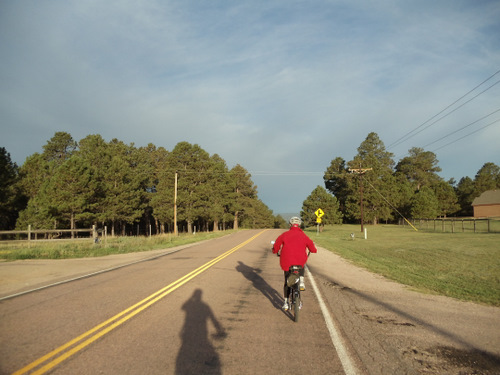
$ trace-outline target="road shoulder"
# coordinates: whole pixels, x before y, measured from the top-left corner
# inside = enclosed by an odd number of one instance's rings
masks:
[[[500,372],[500,308],[460,301],[447,297],[425,294],[414,291],[407,287],[355,266],[328,250],[319,247],[318,253],[311,256],[308,264],[335,319],[367,372],[371,374],[404,373],[428,373],[455,374],[461,371],[465,373],[491,374]]]

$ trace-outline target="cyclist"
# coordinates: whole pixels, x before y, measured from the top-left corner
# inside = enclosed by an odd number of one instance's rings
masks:
[[[311,252],[316,253],[317,250],[312,240],[301,230],[300,226],[302,222],[300,218],[296,217],[292,217],[289,222],[290,224],[290,229],[279,236],[276,240],[273,246],[272,252],[276,254],[276,253],[280,252],[280,265],[284,273],[285,278],[284,289],[284,293],[285,301],[283,306],[283,310],[288,310],[288,300],[289,290],[287,284],[287,279],[289,275],[289,268],[294,265],[298,265],[302,266],[300,277],[300,290],[305,290],[304,277],[304,267],[308,257],[306,251],[306,247]]]

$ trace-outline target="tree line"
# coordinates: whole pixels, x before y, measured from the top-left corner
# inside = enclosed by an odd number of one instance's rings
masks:
[[[280,226],[283,219],[274,216],[271,210],[258,198],[257,187],[252,181],[250,173],[239,164],[230,169],[218,154],[210,155],[198,145],[185,142],[178,143],[171,152],[151,144],[145,147],[137,147],[115,139],[107,142],[99,135],[90,135],[77,142],[67,132],[57,132],[43,147],[43,152],[30,155],[19,169],[12,161],[5,148],[0,148],[0,203],[0,229],[26,229],[29,224],[35,229],[87,228],[94,224],[100,227],[107,226],[112,234],[136,234],[138,227],[143,234],[151,227],[154,234],[174,231],[174,199],[177,207],[177,224],[180,231],[189,232],[245,227],[256,228]]]
[[[349,162],[339,156],[333,159],[323,175],[325,187],[318,186],[304,202],[301,215],[307,225],[314,225],[316,220],[314,212],[319,206],[326,212],[322,220],[322,224],[345,223],[359,223],[361,216],[361,196],[363,203],[363,221],[375,224],[382,222],[395,222],[403,216],[407,218],[468,217],[473,215],[472,201],[485,191],[500,188],[500,167],[492,162],[485,163],[479,170],[473,179],[469,177],[462,177],[457,184],[455,178],[446,181],[437,174],[441,171],[435,153],[419,148],[411,148],[406,155],[396,165],[394,155],[386,150],[385,146],[376,133],[371,132],[357,149],[358,153]]]
[[[143,234],[151,227],[153,233],[174,232],[174,201],[177,175],[177,221],[180,231],[187,232],[245,227],[249,228],[286,227],[285,221],[280,215],[276,215],[258,198],[257,189],[249,172],[239,164],[230,169],[218,154],[210,155],[198,145],[180,141],[171,152],[152,144],[138,148],[115,139],[107,142],[99,135],[90,135],[77,142],[67,132],[57,132],[43,147],[43,152],[30,155],[21,167],[12,162],[6,148],[0,148],[0,229],[25,229],[29,224],[34,229],[88,228],[92,224],[109,227],[112,234],[136,233],[137,225]],[[435,153],[412,147],[397,164],[376,133],[371,132],[360,145],[354,158],[348,162],[340,156],[334,158],[323,175],[324,186],[317,186],[303,202],[301,216],[306,226],[316,225],[315,211],[321,207],[325,213],[321,224],[358,223],[361,218],[361,199],[363,203],[363,218],[366,223],[396,222],[403,216],[407,218],[465,217],[473,215],[472,201],[484,191],[500,188],[500,167],[491,162],[485,163],[473,178],[463,176],[457,184],[455,179],[445,180],[437,174],[441,171]]]

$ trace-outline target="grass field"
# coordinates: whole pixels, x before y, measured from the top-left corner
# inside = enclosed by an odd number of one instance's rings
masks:
[[[231,233],[234,231],[225,231],[223,232],[199,232],[195,235],[191,234],[181,234],[177,237],[168,234],[149,237],[119,237],[111,238],[96,244],[92,243],[91,239],[73,240],[59,240],[47,242],[40,241],[36,242],[35,241],[10,242],[0,243],[0,259],[5,260],[34,259],[59,259],[72,258],[95,257],[113,254],[120,254],[168,248],[220,237]]]
[[[491,305],[500,306],[500,234],[448,233],[432,233],[420,231],[416,232],[412,228],[390,225],[366,226],[368,234],[366,241],[358,225],[341,225],[337,226],[326,226],[323,232],[318,235],[313,227],[306,231],[316,244],[339,255],[355,264],[393,280],[425,292],[444,295],[459,299]],[[355,234],[354,241],[350,236],[351,232]]]

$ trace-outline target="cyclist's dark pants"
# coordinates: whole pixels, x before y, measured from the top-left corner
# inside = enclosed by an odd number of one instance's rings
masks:
[[[289,295],[289,289],[290,289],[287,285],[287,279],[290,273],[290,271],[284,271],[284,298],[287,299]],[[299,271],[299,276],[303,277],[305,272],[305,268],[301,268]]]

